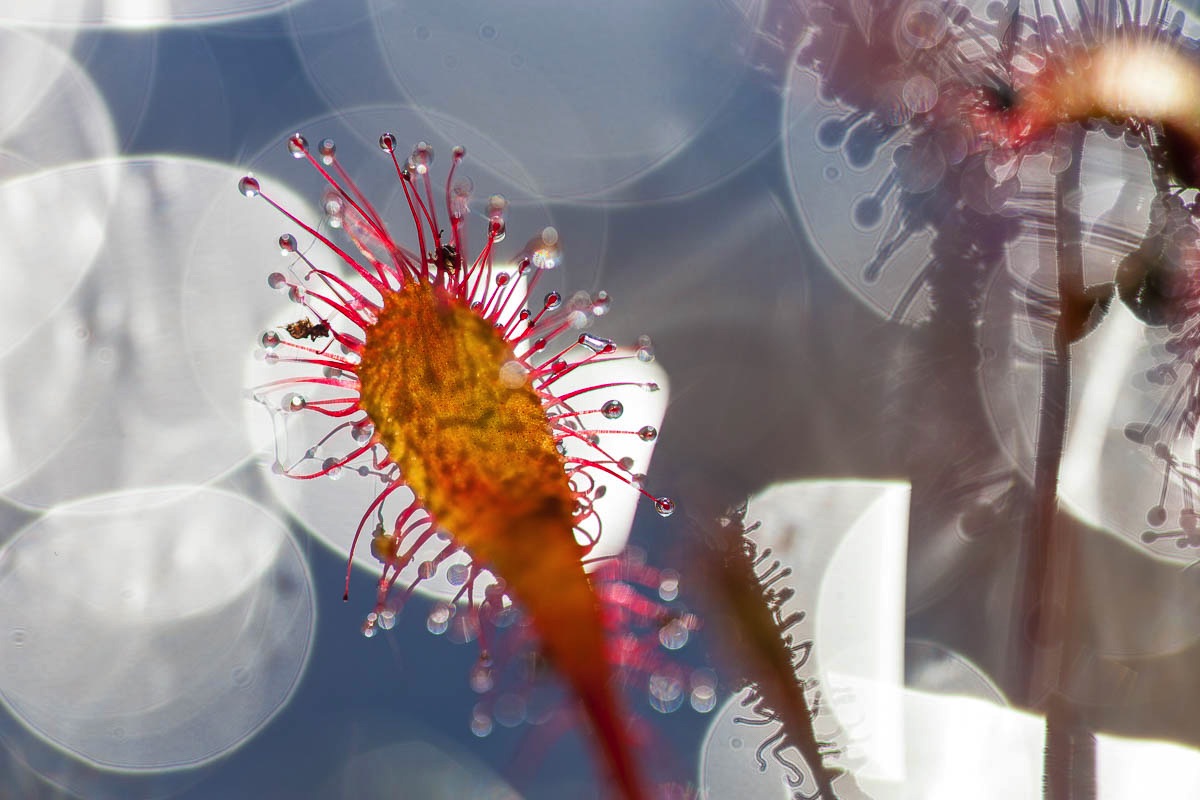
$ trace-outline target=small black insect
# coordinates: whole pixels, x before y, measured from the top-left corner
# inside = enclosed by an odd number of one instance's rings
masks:
[[[294,339],[302,339],[307,337],[313,342],[330,335],[330,329],[328,324],[324,322],[320,322],[314,323],[307,318],[303,318],[283,326],[289,335]]]

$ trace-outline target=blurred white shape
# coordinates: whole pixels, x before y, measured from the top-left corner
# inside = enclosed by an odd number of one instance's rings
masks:
[[[347,800],[398,796],[419,798],[426,800],[521,800],[521,795],[485,765],[464,751],[440,747],[428,741],[405,740],[370,749],[350,758],[322,796]]]
[[[217,24],[279,12],[297,0],[41,0],[35,4],[18,0],[0,0],[0,24],[42,27],[108,27],[133,29],[163,27],[177,25]]]
[[[1073,406],[1059,474],[1059,491],[1064,503],[1080,518],[1097,527],[1104,527],[1105,507],[1109,502],[1102,477],[1106,443],[1110,436],[1122,389],[1128,380],[1140,346],[1143,325],[1121,301],[1114,300],[1101,326],[1074,348],[1088,368],[1072,386]],[[1147,509],[1155,496],[1147,490],[1144,503]],[[1140,461],[1138,455],[1131,453],[1132,459]],[[1148,490],[1151,485],[1142,484]]]
[[[272,250],[274,237],[262,234],[274,214],[265,204],[249,202],[235,190],[240,173],[227,166],[202,161],[161,157],[87,164],[38,178],[38,194],[54,194],[81,209],[76,236],[61,235],[62,218],[52,227],[16,227],[3,245],[29,261],[15,266],[22,270],[40,270],[37,249],[103,245],[82,281],[71,271],[62,276],[62,286],[44,285],[41,292],[59,307],[0,362],[0,428],[11,447],[0,461],[0,485],[10,499],[30,507],[44,507],[89,494],[129,488],[208,481],[237,465],[252,452],[241,421],[244,363],[254,345],[251,332],[263,324],[253,298],[243,295],[240,279],[255,255]],[[240,209],[220,225],[196,224],[215,199]],[[245,339],[230,326],[233,319],[246,326]],[[118,187],[109,204],[102,203],[110,186]],[[79,197],[96,198],[84,207]],[[197,280],[196,269],[208,271]]]
[[[176,487],[95,497],[56,508],[23,530],[0,553],[0,615],[5,656],[0,673],[0,699],[30,733],[87,763],[118,770],[151,771],[196,766],[241,746],[287,703],[308,663],[315,615],[310,574],[292,539],[280,522],[252,502],[230,493],[195,487]]]
[[[887,687],[882,690],[893,694],[903,722],[901,743],[902,772],[887,779],[855,770],[861,787],[875,800],[1019,800],[1034,800],[1041,797],[1044,719],[978,699]]]
[[[520,0],[499,5],[483,0],[456,3],[452,8],[438,2],[366,1],[371,18],[347,29],[348,22],[366,13],[355,4],[299,4],[291,14],[302,62],[328,98],[404,96],[424,112],[453,115],[489,133],[513,149],[533,177],[527,188],[557,197],[589,198],[637,177],[687,145],[728,100],[747,69],[746,56],[764,5],[763,0],[658,0],[611,0],[600,6],[579,0]],[[528,112],[513,113],[515,97]],[[427,123],[440,131],[436,116]]]
[[[0,179],[71,162],[80,162],[116,155],[117,145],[113,121],[103,96],[85,71],[69,53],[35,35],[0,27],[0,107],[5,111],[0,117]],[[61,195],[48,202],[28,201],[29,214],[36,212],[46,217],[33,223],[59,232],[64,229],[63,223],[80,199]],[[52,260],[43,255],[39,267]],[[85,259],[77,268],[85,268],[91,260]],[[48,234],[47,240],[53,241],[56,237]],[[8,225],[6,212],[1,218]]]
[[[1127,739],[1106,734],[1097,735],[1097,800],[1122,800],[1135,797],[1163,800],[1192,800],[1200,795],[1200,753],[1197,749],[1169,742]]]
[[[821,651],[820,660],[829,705],[865,761],[854,768],[857,776],[893,780],[903,774],[904,733],[899,691],[904,685],[903,652],[905,609],[904,599],[910,487],[906,484],[881,485],[878,496],[850,526],[823,572],[815,621],[815,639]]]

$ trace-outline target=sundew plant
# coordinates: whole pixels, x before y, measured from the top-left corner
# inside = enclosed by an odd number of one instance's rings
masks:
[[[1200,30],[1196,0],[457,0],[107,0],[0,3],[0,698],[0,798],[359,798],[745,800],[1200,797],[1200,508],[1197,503]]]

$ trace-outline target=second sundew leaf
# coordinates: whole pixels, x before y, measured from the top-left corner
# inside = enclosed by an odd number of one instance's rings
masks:
[[[819,712],[819,698],[815,680],[802,676],[814,645],[812,640],[798,640],[794,629],[804,618],[804,612],[783,609],[794,593],[784,583],[792,571],[772,556],[770,548],[760,551],[751,536],[759,525],[745,525],[745,506],[728,511],[719,521],[702,529],[694,558],[715,613],[709,618],[715,635],[723,644],[726,664],[752,692],[745,703],[757,717],[738,721],[770,729],[755,753],[760,765],[767,750],[790,774],[789,782],[800,793],[795,796],[826,800],[838,800],[834,782],[844,771],[826,764],[826,757],[836,752],[833,743],[820,740],[813,723]],[[807,772],[783,753],[792,748],[807,766]]]

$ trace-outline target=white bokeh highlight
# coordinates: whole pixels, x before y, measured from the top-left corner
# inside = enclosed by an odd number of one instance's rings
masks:
[[[26,732],[91,765],[123,771],[154,771],[197,766],[243,745],[286,704],[302,676],[309,657],[315,619],[311,579],[304,559],[283,524],[251,501],[230,493],[194,486],[104,495],[58,507],[17,534],[0,553],[0,615],[5,656],[0,671],[0,699]]]
[[[746,56],[766,4],[760,0],[664,0],[650,4],[634,0],[614,0],[600,6],[575,0],[550,3],[528,0],[499,5],[481,0],[457,3],[453,8],[434,2],[400,4],[371,0],[361,4],[300,4],[291,13],[299,55],[314,83],[331,99],[364,96],[403,99],[430,115],[428,125],[439,131],[438,115],[454,116],[506,143],[529,171],[528,188],[555,197],[592,198],[634,179],[686,147],[730,98],[747,69]]]
[[[0,249],[22,259],[41,249],[49,263],[44,270],[26,272],[28,283],[19,296],[33,309],[14,312],[32,326],[0,360],[0,439],[9,445],[0,452],[0,490],[12,501],[35,509],[95,493],[160,485],[202,483],[222,475],[242,462],[254,449],[242,423],[245,368],[264,320],[255,296],[244,293],[242,278],[273,249],[270,208],[247,202],[237,191],[238,170],[199,160],[161,157],[109,161],[71,167],[0,186],[0,199],[56,196],[75,213],[73,235],[61,236],[62,217],[47,225],[13,226]],[[237,214],[205,215],[214,204],[237,207]]]

